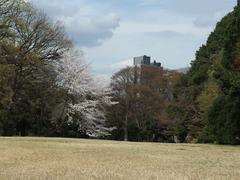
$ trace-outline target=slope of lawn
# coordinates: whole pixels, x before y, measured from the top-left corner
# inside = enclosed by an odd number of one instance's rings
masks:
[[[65,179],[69,180],[74,179],[99,179],[104,180],[113,179],[124,179],[143,180],[147,179],[178,180],[194,180],[199,179],[210,180],[214,179],[219,180],[231,179],[235,180],[240,179],[240,146],[230,146],[179,144],[136,143],[130,143],[110,141],[74,139],[40,138],[14,138],[0,138],[0,180],[17,180],[48,179],[52,180]]]

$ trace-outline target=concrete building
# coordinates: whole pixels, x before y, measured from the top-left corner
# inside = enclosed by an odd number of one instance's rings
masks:
[[[140,70],[135,72],[138,74],[136,81],[137,80],[136,82],[141,84],[141,82],[142,84],[144,80],[143,77],[144,70],[145,68],[143,67],[152,67],[152,66],[162,69],[164,68],[162,67],[160,62],[156,62],[155,59],[152,64],[151,61],[151,57],[149,56],[143,55],[145,56],[134,57],[133,62],[134,66],[136,66],[140,68]]]
[[[156,67],[161,67],[161,63],[160,62],[156,62],[154,59],[154,62],[150,65],[158,66]]]
[[[144,55],[145,56],[134,57],[134,65],[150,65],[151,59],[151,57]]]
[[[151,57],[149,56],[143,55],[145,56],[134,57],[133,62],[134,60],[133,64],[136,66],[147,65],[152,65],[157,67],[161,67],[161,63],[160,62],[156,62],[155,59],[152,64],[151,61]]]

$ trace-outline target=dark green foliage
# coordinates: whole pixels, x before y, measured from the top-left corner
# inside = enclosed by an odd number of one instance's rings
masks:
[[[60,119],[64,116],[55,113],[56,109],[63,112],[63,109],[58,109],[59,105],[65,101],[66,92],[56,86],[57,76],[54,65],[57,63],[62,53],[70,47],[70,43],[65,36],[59,25],[54,25],[42,14],[28,4],[22,1],[4,0],[0,5],[0,93],[0,135],[19,135],[23,136],[30,135],[45,136],[62,135],[63,130]]]
[[[239,54],[240,50],[239,46],[240,40],[240,8],[238,5],[234,10],[222,19],[217,25],[215,30],[210,35],[207,41],[207,44],[202,46],[196,54],[196,60],[192,61],[192,66],[189,72],[183,76],[181,80],[175,88],[175,99],[172,106],[175,106],[177,110],[169,112],[176,118],[176,134],[181,140],[186,134],[183,136],[180,135],[187,129],[187,135],[192,137],[197,138],[199,142],[215,142],[223,144],[239,144],[239,138],[240,126],[239,128],[240,116],[239,103],[240,95],[239,91],[240,87],[239,83],[240,81]],[[208,109],[201,107],[207,99],[205,98],[210,96]],[[180,114],[175,112],[177,111],[185,112]],[[214,83],[218,85],[218,91],[214,84]]]
[[[214,139],[217,143],[226,144],[239,144],[240,142],[240,138],[239,140],[240,134],[240,118],[239,120],[240,114],[239,108],[240,104],[240,100],[239,98],[233,99],[231,97],[227,97],[221,96],[223,97],[219,97],[215,102],[214,105],[209,114],[209,122],[208,126],[210,134],[214,135]]]
[[[218,143],[227,144],[238,144],[240,143],[239,139],[240,135],[240,109],[239,111],[240,103],[240,73],[238,70],[237,63],[239,57],[234,56],[235,51],[239,51],[240,49],[237,48],[237,44],[239,43],[240,35],[240,8],[236,7],[233,13],[233,17],[231,18],[231,22],[230,26],[226,35],[226,41],[224,47],[224,53],[223,58],[221,62],[222,67],[218,73],[218,81],[223,93],[214,103],[213,107],[210,111],[208,118],[208,127],[210,131],[214,136],[214,141],[215,139]]]
[[[187,137],[188,132],[187,127],[187,123],[186,121],[187,117],[186,113],[176,106],[170,105],[167,110],[168,112],[175,121],[174,126],[175,131],[179,141],[182,142],[184,142],[186,137]]]

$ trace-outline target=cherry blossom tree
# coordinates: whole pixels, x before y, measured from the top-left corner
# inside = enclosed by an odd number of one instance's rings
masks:
[[[85,133],[86,135],[94,137],[98,137],[108,135],[114,129],[105,127],[106,115],[105,117],[106,107],[116,103],[112,102],[110,97],[111,89],[105,85],[106,83],[102,82],[102,79],[92,77],[89,71],[89,66],[84,60],[83,55],[81,51],[75,48],[73,48],[64,54],[58,67],[59,78],[58,85],[61,86],[68,91],[69,95],[74,96],[74,100],[68,99],[67,114],[67,121],[69,125],[73,123],[78,124],[78,130]]]

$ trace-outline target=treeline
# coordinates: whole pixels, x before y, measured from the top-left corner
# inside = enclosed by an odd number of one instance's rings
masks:
[[[89,72],[89,65],[85,62],[80,50],[76,48],[66,34],[61,24],[51,22],[48,17],[23,0],[0,0],[0,135],[9,136],[15,135],[75,137],[94,137],[118,140],[174,142],[236,144],[240,144],[240,13],[240,7],[238,6],[218,23],[214,32],[210,35],[206,44],[202,46],[196,54],[196,59],[192,61],[190,70],[185,74],[179,73],[154,66],[128,67],[121,69],[112,76],[110,88],[106,86],[102,79],[95,79]]]
[[[112,103],[108,95],[110,91],[104,87],[100,81],[95,79],[90,75],[88,66],[83,59],[81,53],[73,44],[65,34],[64,29],[60,24],[51,22],[46,15],[42,13],[23,0],[0,0],[0,135],[10,136],[14,135],[27,136],[25,135],[39,136],[89,137],[90,136],[99,137],[104,135],[108,135],[112,128],[105,128],[105,112],[107,107]]]
[[[206,44],[202,46],[196,54],[196,59],[192,62],[190,71],[181,77],[174,90],[174,100],[170,106],[169,111],[176,123],[176,134],[181,142],[221,143],[222,144],[240,144],[240,9],[239,5],[234,8],[234,11],[225,16],[217,25],[215,31],[210,35]]]
[[[223,18],[217,25],[214,31],[210,35],[206,44],[201,47],[196,53],[196,59],[192,61],[190,70],[179,78],[179,74],[154,67],[148,66],[139,69],[136,67],[122,69],[112,77],[112,88],[115,90],[114,97],[119,103],[111,108],[111,124],[117,127],[112,136],[115,139],[123,139],[143,141],[159,141],[173,142],[199,143],[240,144],[240,8],[238,4],[234,10]]]
[[[173,98],[173,87],[179,76],[178,72],[165,70],[154,66],[138,67],[127,67],[116,73],[112,78],[111,87],[107,87],[101,79],[97,79],[91,76],[89,72],[89,65],[85,63],[80,50],[78,50],[64,32],[64,27],[57,23],[51,22],[47,16],[39,11],[28,3],[22,0],[0,0],[0,135],[9,136],[15,135],[24,136],[49,136],[72,137],[88,137],[109,138],[119,140],[150,141],[173,141],[174,130],[173,123],[167,114],[166,110]]]

